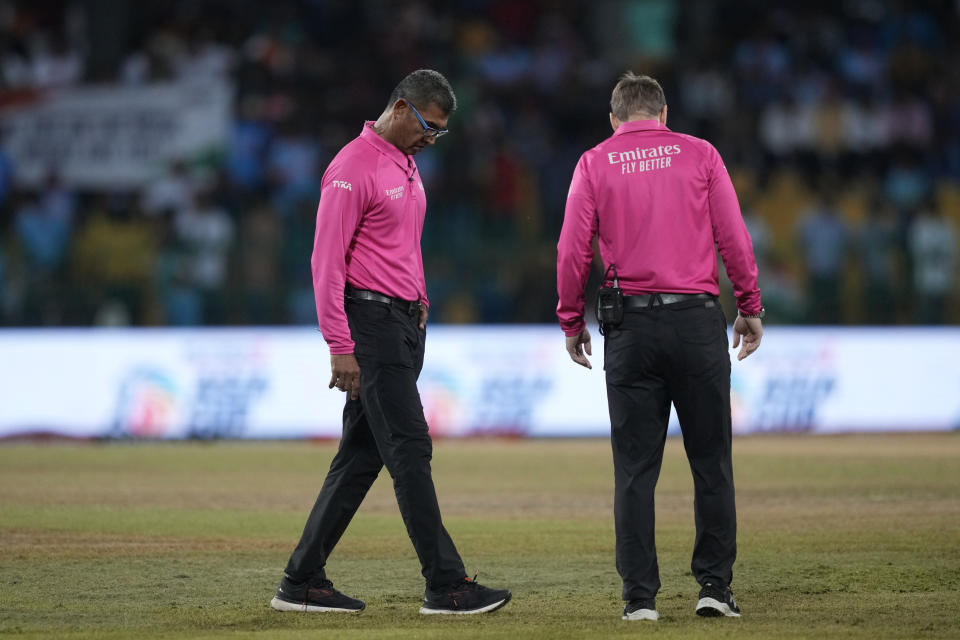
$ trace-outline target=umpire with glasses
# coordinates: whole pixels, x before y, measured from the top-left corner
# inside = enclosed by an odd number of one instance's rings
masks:
[[[449,82],[437,71],[421,69],[406,76],[392,92],[387,106],[376,122],[365,122],[360,134],[336,155],[323,176],[311,264],[319,326],[331,352],[331,387],[347,393],[340,445],[271,605],[279,611],[358,612],[366,603],[335,590],[325,571],[328,558],[384,465],[392,478],[399,509],[422,567],[426,588],[421,614],[469,614],[493,611],[510,601],[510,591],[489,589],[466,577],[464,565],[442,521],[431,473],[432,444],[416,385],[423,363],[428,309],[420,243],[426,208],[425,192],[413,156],[445,134],[448,119],[457,104]]]
[[[624,620],[658,620],[655,600],[660,584],[654,537],[654,493],[661,466],[671,404],[675,405],[694,482],[696,535],[691,568],[701,588],[695,612],[704,616],[740,616],[730,588],[736,551],[736,520],[731,453],[730,364],[725,319],[718,300],[718,269],[715,252],[718,248],[733,285],[739,312],[733,326],[733,347],[742,345],[737,359],[745,358],[760,346],[763,314],[752,247],[729,175],[716,149],[706,141],[667,129],[667,106],[661,85],[650,77],[627,72],[612,90],[610,121],[614,134],[582,155],[571,181],[558,248],[558,315],[571,359],[590,369],[591,337],[584,323],[585,287],[593,255],[592,240],[597,235],[601,256],[608,267],[596,308],[605,337],[604,355],[615,477],[616,564],[623,581]]]

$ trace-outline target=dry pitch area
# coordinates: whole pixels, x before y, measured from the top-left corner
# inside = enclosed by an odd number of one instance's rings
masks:
[[[614,568],[611,457],[607,441],[443,441],[435,446],[434,471],[445,521],[470,570],[479,568],[482,582],[513,589],[514,601],[494,615],[437,619],[417,615],[422,588],[418,565],[395,505],[388,475],[384,471],[331,559],[328,572],[339,588],[368,602],[362,615],[276,613],[267,606],[337,443],[270,443],[58,445],[7,444],[0,447],[0,635],[52,638],[450,638],[593,638],[653,635],[659,638],[960,638],[960,433],[946,434],[737,438],[734,451],[741,535],[734,589],[744,611],[743,619],[700,619],[693,614],[697,588],[687,569],[693,540],[692,484],[679,439],[670,439],[658,492],[658,542],[663,588],[658,599],[660,623],[621,622],[618,577]]]

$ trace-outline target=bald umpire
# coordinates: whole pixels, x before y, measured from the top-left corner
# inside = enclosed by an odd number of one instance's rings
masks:
[[[667,106],[661,85],[652,78],[627,72],[612,90],[610,121],[614,135],[582,155],[571,182],[558,249],[558,315],[572,360],[590,369],[591,337],[584,321],[585,287],[593,256],[592,239],[598,235],[600,254],[607,269],[596,309],[605,338],[604,354],[615,476],[616,563],[623,582],[624,620],[658,620],[655,598],[660,586],[654,535],[654,493],[661,466],[671,404],[676,408],[694,481],[696,534],[691,569],[701,588],[695,612],[704,616],[740,616],[730,588],[736,551],[736,520],[731,452],[730,363],[725,317],[718,300],[718,269],[715,252],[718,248],[734,288],[739,312],[733,326],[733,347],[742,345],[737,359],[746,358],[761,345],[763,314],[752,247],[729,175],[716,149],[706,141],[667,129]]]

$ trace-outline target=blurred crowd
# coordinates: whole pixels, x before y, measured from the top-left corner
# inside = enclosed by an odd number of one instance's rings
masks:
[[[551,2],[544,0],[468,0],[401,2],[370,0],[197,0],[115,3],[8,0],[0,3],[0,105],[6,95],[98,83],[133,86],[164,82],[229,81],[234,88],[232,130],[221,155],[172,159],[166,170],[141,189],[73,189],[52,165],[42,185],[27,190],[17,186],[14,162],[0,145],[0,325],[94,325],[315,324],[309,264],[320,178],[332,155],[381,112],[395,83],[413,68],[432,67],[448,76],[460,102],[446,138],[416,157],[429,195],[423,246],[432,319],[444,322],[555,322],[555,255],[567,187],[579,154],[608,136],[609,93],[619,74],[627,69],[655,75],[666,89],[671,129],[707,138],[719,149],[734,180],[753,240],[770,323],[946,323],[959,321],[957,226],[960,222],[960,25],[957,2],[856,0],[795,2],[630,0]]]

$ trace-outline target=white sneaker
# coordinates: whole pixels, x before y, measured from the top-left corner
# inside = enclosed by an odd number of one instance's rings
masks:
[[[741,617],[740,609],[735,600],[729,587],[720,588],[711,583],[705,583],[700,592],[696,610],[697,615],[708,617]]]
[[[622,619],[625,620],[643,620],[656,621],[660,618],[655,606],[655,599],[647,599],[645,600],[634,600],[627,603],[624,609]]]

